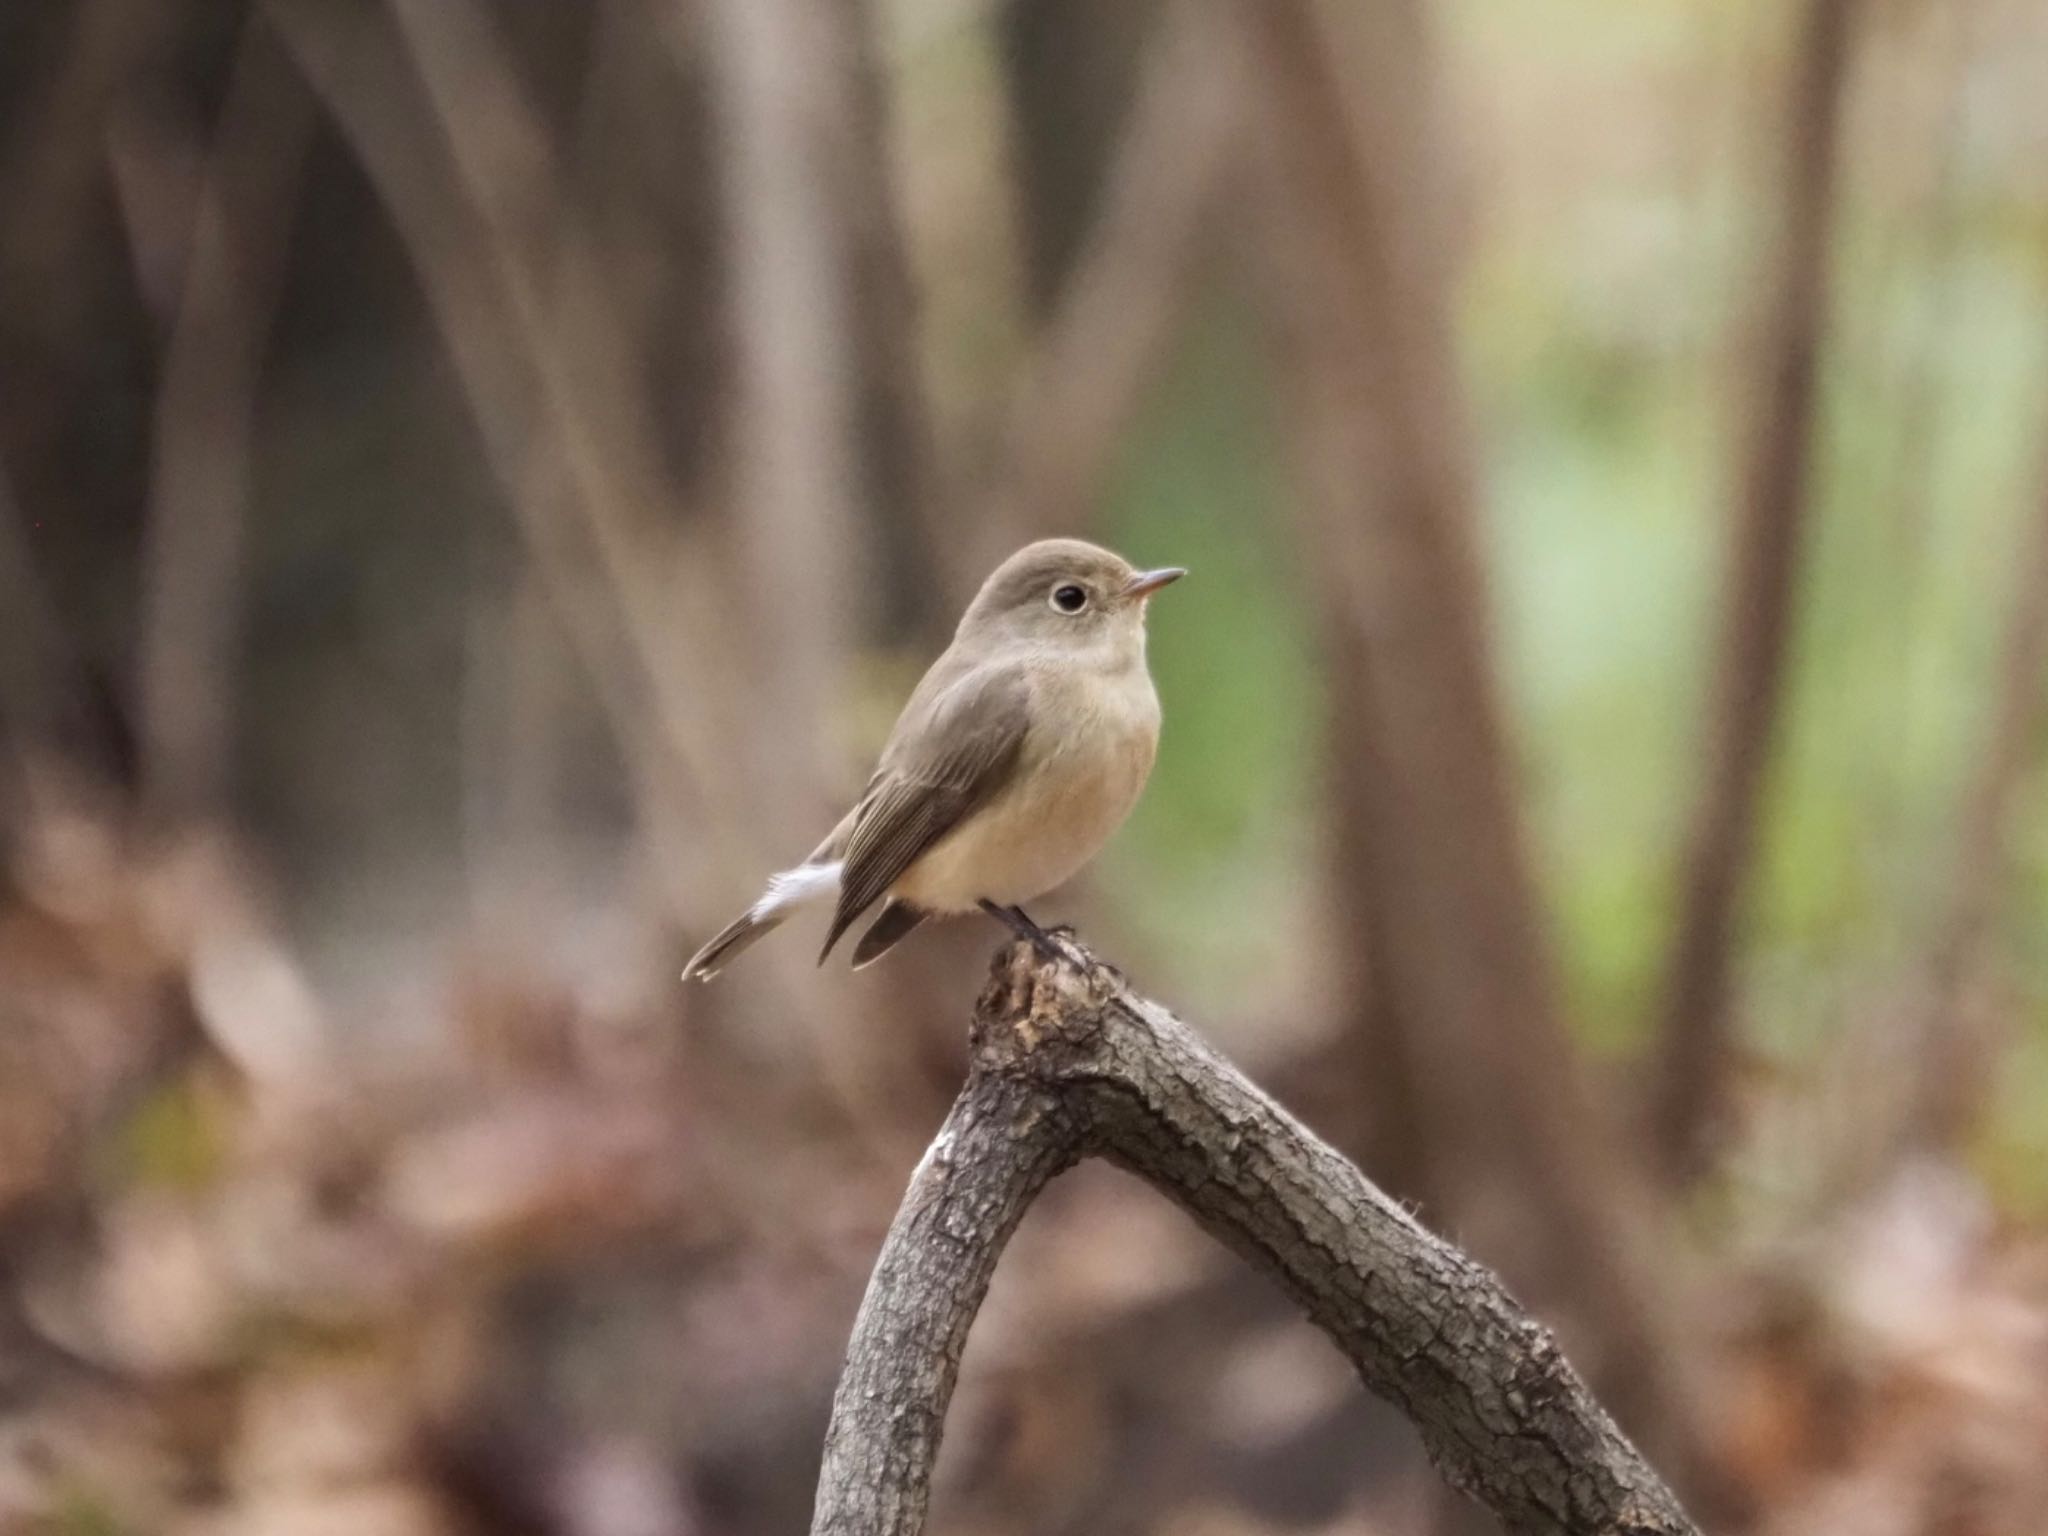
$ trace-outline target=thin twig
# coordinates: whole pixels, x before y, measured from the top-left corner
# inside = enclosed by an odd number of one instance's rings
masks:
[[[1005,1242],[1044,1183],[1081,1155],[1101,1155],[1144,1179],[1283,1288],[1354,1364],[1366,1385],[1412,1419],[1445,1479],[1492,1509],[1512,1536],[1677,1536],[1697,1528],[1573,1372],[1547,1330],[1524,1313],[1489,1271],[1429,1232],[1163,1008],[1138,996],[1098,962],[1081,971],[1018,942],[1000,953],[973,1017],[971,1075],[908,1189],[861,1306],[835,1402],[813,1518],[813,1536],[913,1536],[922,1528],[934,1462],[964,1342]]]

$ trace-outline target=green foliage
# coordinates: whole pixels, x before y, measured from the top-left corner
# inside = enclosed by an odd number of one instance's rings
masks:
[[[1249,317],[1224,307],[1207,313],[1191,335],[1130,448],[1106,514],[1113,541],[1136,561],[1187,565],[1190,578],[1152,605],[1150,653],[1166,716],[1160,759],[1147,793],[1107,865],[1104,878],[1143,897],[1122,905],[1146,922],[1148,940],[1171,946],[1174,964],[1214,995],[1243,996],[1264,964],[1290,950],[1290,905],[1312,892],[1317,854],[1308,820],[1319,775],[1314,717],[1317,684],[1307,615],[1294,587],[1282,478],[1273,448],[1262,363]]]
[[[1669,929],[1685,817],[1696,789],[1734,460],[1744,427],[1722,336],[1740,320],[1751,251],[1732,232],[1738,206],[1724,196],[1686,210],[1666,188],[1615,196],[1582,233],[1634,228],[1644,247],[1589,287],[1582,245],[1505,241],[1483,247],[1464,296],[1462,337],[1484,467],[1498,647],[1519,732],[1528,808],[1575,1019],[1590,1043],[1625,1052],[1641,1042]],[[1846,966],[1885,976],[1909,960],[1949,871],[1956,797],[1980,751],[2011,591],[2011,546],[2038,493],[2042,294],[2028,244],[1995,218],[1948,246],[1903,238],[1867,207],[1846,209],[1814,462],[1816,513],[1744,942],[1748,1004],[1766,1054],[1801,1056],[1830,1031],[1812,1012],[1815,976]],[[1287,557],[1286,485],[1255,328],[1221,305],[1196,326],[1129,454],[1108,518],[1113,538],[1136,557],[1189,564],[1191,582],[1155,609],[1153,650],[1169,723],[1155,782],[1105,872],[1193,980],[1227,994],[1248,963],[1285,956],[1282,930],[1314,888],[1319,838],[1303,816],[1319,781],[1313,637]],[[2048,865],[2039,836],[2018,842],[2016,885],[2040,919]]]

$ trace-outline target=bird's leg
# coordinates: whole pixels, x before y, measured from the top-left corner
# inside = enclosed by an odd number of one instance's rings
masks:
[[[1028,941],[1049,959],[1065,958],[1050,936],[1029,919],[1019,908],[999,904],[987,899],[981,899],[978,903],[981,910],[1001,923],[1015,935]]]
[[[1003,924],[1019,937],[1028,940],[1046,959],[1074,963],[1076,957],[1064,948],[1056,939],[1038,926],[1020,907],[1001,905],[983,898],[978,904],[983,911]]]
[[[1081,948],[1077,931],[1071,924],[1061,923],[1043,931],[1051,938],[1062,941],[1070,941],[1076,949]],[[1036,927],[1034,922],[1020,905],[1014,905],[1010,909],[1020,918]]]
[[[1019,936],[1029,940],[1040,954],[1050,959],[1063,960],[1090,974],[1096,973],[1104,965],[1081,944],[1073,928],[1064,924],[1048,930],[1039,926],[1019,904],[999,905],[984,901],[980,905]],[[1122,974],[1111,968],[1120,980]]]

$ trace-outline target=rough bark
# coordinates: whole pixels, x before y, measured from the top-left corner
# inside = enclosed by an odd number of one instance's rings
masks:
[[[971,1076],[911,1184],[860,1309],[827,1436],[813,1536],[909,1536],[922,1528],[931,1472],[964,1341],[1003,1245],[1038,1189],[1080,1155],[1101,1155],[1145,1179],[1286,1291],[1356,1366],[1365,1385],[1411,1417],[1444,1478],[1491,1509],[1510,1533],[1679,1533],[1697,1528],[1579,1380],[1547,1330],[1524,1313],[1490,1272],[1428,1231],[1213,1051],[1186,1025],[1104,968],[1049,963],[1024,943],[1001,952],[973,1016]]]
[[[1037,1192],[1079,1154],[1078,1124],[1046,1090],[1013,1073],[975,1071],[918,1167],[871,1276],[837,1392],[822,1467],[813,1530],[820,1533],[910,1533],[922,1529],[938,1447],[968,1333],[1005,1245]]]
[[[1763,275],[1760,327],[1742,392],[1750,418],[1735,490],[1732,557],[1715,675],[1703,781],[1694,810],[1683,870],[1680,913],[1665,971],[1652,1120],[1662,1172],[1676,1184],[1688,1181],[1706,1169],[1722,1121],[1733,1064],[1729,974],[1738,913],[1757,845],[1759,808],[1785,677],[1808,514],[1807,474],[1816,436],[1817,363],[1828,303],[1829,234],[1839,169],[1839,137],[1857,0],[1808,0],[1797,44],[1777,194],[1775,241]]]

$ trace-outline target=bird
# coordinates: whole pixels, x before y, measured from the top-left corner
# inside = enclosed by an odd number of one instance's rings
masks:
[[[1146,658],[1146,616],[1151,596],[1187,573],[1180,567],[1140,569],[1113,552],[1082,540],[1056,537],[1028,544],[995,568],[966,610],[949,646],[930,666],[904,706],[861,796],[803,862],[771,876],[759,898],[692,956],[683,977],[703,982],[800,910],[829,903],[833,913],[818,961],[822,965],[848,929],[881,903],[851,953],[855,970],[874,963],[928,920],[982,910],[1050,952],[1061,952],[1022,906],[1077,874],[1119,827],[1138,800],[1155,761],[1162,714]]]

